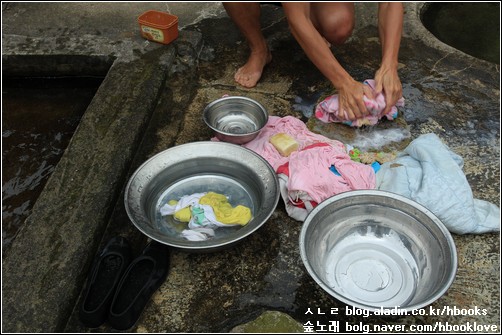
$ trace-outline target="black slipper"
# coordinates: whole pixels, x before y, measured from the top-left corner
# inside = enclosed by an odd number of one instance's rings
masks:
[[[110,313],[108,317],[109,324],[114,328],[118,330],[125,330],[131,328],[136,322],[153,294],[165,280],[167,276],[169,267],[169,247],[155,241],[151,241],[145,248],[140,256],[133,260],[122,277],[117,289],[110,308]]]
[[[79,316],[81,321],[86,327],[93,328],[98,327],[105,322],[108,316],[110,306],[120,279],[130,263],[131,259],[131,249],[129,243],[122,237],[113,237],[95,259],[87,280],[86,287],[84,290],[84,297],[79,310]]]

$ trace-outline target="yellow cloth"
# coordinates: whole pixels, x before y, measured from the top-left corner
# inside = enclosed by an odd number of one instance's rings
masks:
[[[190,207],[186,207],[174,213],[174,217],[177,221],[184,222],[189,222],[191,218],[191,212]],[[179,202],[175,200],[170,200],[168,203],[169,205],[174,206]]]
[[[190,207],[186,207],[178,211],[174,214],[174,218],[179,221],[182,222],[189,222],[191,218],[191,212]]]
[[[246,225],[250,221],[252,216],[250,208],[242,205],[239,205],[233,208],[224,195],[212,192],[208,192],[207,194],[200,198],[199,203],[205,205],[210,205],[213,209],[217,220],[224,224],[235,224]]]

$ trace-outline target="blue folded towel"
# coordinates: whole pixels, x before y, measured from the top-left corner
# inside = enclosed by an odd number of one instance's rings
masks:
[[[408,146],[394,161],[383,164],[376,175],[377,179],[376,188],[382,190],[400,194],[423,205],[437,216],[445,225],[450,232],[458,234],[478,234],[490,232],[498,232],[500,228],[500,210],[498,206],[483,200],[473,198],[472,190],[462,170],[463,164],[463,158],[451,151],[435,134],[425,134],[412,141]]]

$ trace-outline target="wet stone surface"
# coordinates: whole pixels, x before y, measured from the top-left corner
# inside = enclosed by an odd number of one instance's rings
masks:
[[[334,299],[322,290],[307,273],[300,256],[298,242],[301,224],[287,215],[284,204],[280,199],[278,207],[265,225],[233,248],[210,254],[191,254],[176,250],[172,250],[169,276],[147,305],[132,332],[228,332],[259,317],[265,311],[284,312],[302,324],[308,322],[326,324],[334,320],[353,323],[391,325],[432,324],[437,321],[461,324],[474,322],[500,325],[499,256],[499,234],[453,236],[457,247],[459,265],[456,280],[446,294],[429,307],[485,308],[487,315],[465,316],[442,315],[367,317],[348,313],[351,308]],[[245,95],[262,103],[271,115],[282,116],[291,115],[309,123],[308,111],[315,105],[314,101],[331,90],[324,78],[306,57],[290,34],[280,9],[270,6],[264,11],[265,34],[270,43],[274,58],[266,68],[261,82],[254,89],[244,89],[234,84],[233,73],[247,58],[247,47],[227,17],[206,19],[184,29],[181,39],[175,43],[177,55],[164,86],[157,96],[156,106],[128,169],[124,181],[148,158],[167,148],[189,142],[209,140],[213,136],[202,120],[202,110],[210,102],[224,95]],[[435,133],[454,151],[464,158],[464,169],[475,197],[499,204],[500,156],[500,108],[499,67],[460,54],[441,51],[404,34],[400,56],[400,73],[407,105],[400,110],[402,121],[399,126],[409,131],[408,141],[429,132]],[[379,63],[380,48],[375,25],[358,30],[348,44],[333,50],[338,59],[354,78],[361,81],[372,77]],[[115,235],[126,236],[138,255],[146,244],[146,238],[129,221],[124,209],[122,187],[102,237],[102,242]],[[74,308],[65,325],[58,329],[68,332],[114,332],[107,324],[97,329],[87,329],[80,324]],[[196,40],[184,37],[200,34],[202,43],[196,46]],[[78,281],[83,282],[86,273],[83,269]],[[331,309],[339,309],[336,317],[330,314]],[[74,301],[75,309],[81,300],[78,296]],[[364,132],[380,131],[377,127]],[[306,312],[310,308],[315,315]]]
[[[237,325],[254,319],[265,310],[283,311],[302,323],[311,320],[306,308],[324,311],[339,308],[339,319],[353,323],[378,324],[397,324],[432,323],[436,318],[432,316],[410,317],[347,316],[346,306],[330,297],[314,283],[303,267],[298,248],[298,238],[302,224],[288,217],[281,200],[272,218],[261,229],[234,248],[215,254],[187,254],[177,251],[173,253],[171,274],[145,311],[136,331],[160,332],[165,331],[210,332],[227,332]],[[408,131],[406,138],[398,142],[402,148],[412,139],[423,133],[434,132],[456,151],[466,157],[466,174],[473,184],[475,195],[490,201],[497,201],[499,119],[497,102],[498,92],[496,75],[480,75],[479,69],[451,55],[443,55],[417,41],[404,38],[401,61],[406,107],[401,112],[402,121],[359,131],[378,133],[389,127]],[[226,19],[201,21],[195,28],[203,33],[204,47],[214,52],[214,58],[198,63],[198,84],[182,115],[183,119],[175,144],[179,144],[208,139],[214,135],[203,126],[201,112],[205,105],[225,94],[247,96],[262,102],[272,115],[282,116],[291,115],[308,121],[304,110],[293,107],[299,95],[305,97],[304,105],[312,107],[308,100],[329,90],[324,79],[304,56],[290,36],[278,34],[284,22],[279,21],[275,39],[271,37],[275,49],[273,62],[267,67],[262,81],[256,88],[248,90],[235,86],[232,77],[235,70],[246,58],[246,49],[235,35],[217,43],[206,37],[218,35],[210,31],[229,24]],[[498,234],[487,234],[482,236],[454,236],[459,252],[459,269],[457,279],[448,293],[433,304],[432,308],[441,308],[445,305],[470,308],[475,306],[464,298],[473,294],[473,287],[496,293]],[[370,78],[379,61],[373,55],[378,54],[379,46],[375,39],[375,27],[369,27],[354,38],[351,43],[335,51],[341,62],[360,80]],[[479,322],[498,323],[498,305],[496,296],[477,294],[475,305],[484,306],[489,313],[478,318]],[[328,323],[334,319],[332,315],[314,315],[313,320]],[[441,319],[458,323],[458,317],[451,316]],[[481,274],[487,279],[482,282],[472,272]],[[344,131],[349,134],[358,131],[345,127]],[[493,183],[481,182],[487,175]],[[476,244],[482,240],[486,244],[482,247]],[[414,50],[420,50],[419,60]],[[482,177],[475,171],[485,171]]]

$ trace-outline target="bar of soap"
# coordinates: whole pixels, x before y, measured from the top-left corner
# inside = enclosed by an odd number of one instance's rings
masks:
[[[294,151],[298,150],[299,145],[297,141],[292,137],[287,134],[283,133],[279,133],[274,135],[269,138],[269,142],[275,147],[282,156],[287,157]]]

